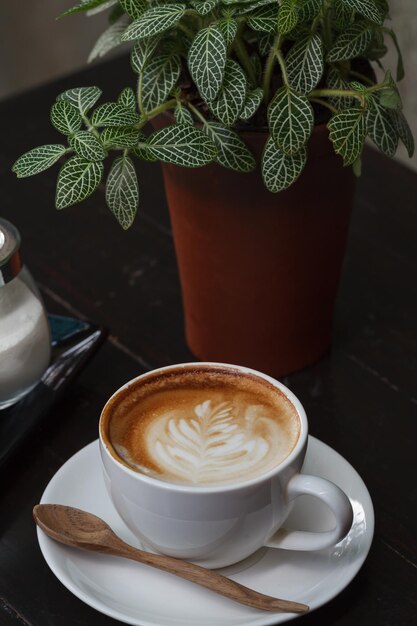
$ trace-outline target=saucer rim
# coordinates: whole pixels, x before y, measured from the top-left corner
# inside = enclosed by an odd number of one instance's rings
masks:
[[[309,601],[310,613],[326,604],[335,598],[349,585],[359,572],[366,559],[372,544],[375,526],[374,507],[368,490],[360,475],[350,463],[339,453],[330,446],[312,435],[308,435],[308,441],[322,448],[325,453],[329,452],[337,457],[339,462],[343,463],[361,487],[361,497],[366,520],[365,541],[360,552],[360,556],[354,564],[350,564],[350,571],[345,579],[341,581],[326,594],[322,594],[317,602]],[[59,581],[76,597],[95,610],[122,623],[132,626],[156,626],[156,622],[144,620],[139,617],[135,619],[114,609],[98,600],[75,583],[60,568],[54,561],[53,554],[57,551],[64,549],[75,552],[79,552],[79,550],[58,544],[47,536],[37,526],[37,536],[41,552],[49,568]],[[47,495],[55,489],[55,484],[60,482],[61,474],[67,464],[75,462],[77,455],[87,455],[95,449],[99,450],[99,439],[97,438],[73,454],[56,472],[47,485],[42,495],[40,503],[47,503],[51,501]],[[246,626],[274,626],[297,618],[300,615],[287,613],[284,620],[276,618],[282,618],[285,614],[263,614],[247,623]],[[166,626],[171,626],[167,622]]]

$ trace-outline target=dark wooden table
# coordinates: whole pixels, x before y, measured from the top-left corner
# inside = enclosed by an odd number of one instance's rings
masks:
[[[63,463],[79,449],[96,438],[99,411],[110,394],[124,382],[147,369],[192,358],[184,342],[180,291],[159,165],[141,165],[141,211],[132,229],[125,233],[117,225],[99,194],[80,206],[58,212],[53,209],[56,170],[19,182],[9,170],[19,154],[38,144],[58,141],[57,133],[49,126],[48,111],[58,93],[70,87],[95,84],[104,87],[105,99],[114,98],[122,87],[134,81],[125,58],[95,67],[0,104],[0,143],[1,215],[13,221],[22,233],[24,257],[41,287],[50,312],[86,317],[110,327],[111,336],[53,412],[52,420],[36,434],[0,478],[0,625],[5,626],[108,626],[117,622],[89,608],[64,588],[47,567],[40,552],[31,515],[32,506],[38,502],[47,483]],[[330,604],[299,620],[299,625],[346,625],[411,626],[417,617],[416,482],[417,410],[417,295],[416,290],[417,174],[368,149],[358,188],[345,265],[338,299],[332,352],[314,366],[283,380],[298,396],[308,412],[311,433],[339,451],[359,472],[371,492],[376,514],[376,531],[369,557],[353,582]]]

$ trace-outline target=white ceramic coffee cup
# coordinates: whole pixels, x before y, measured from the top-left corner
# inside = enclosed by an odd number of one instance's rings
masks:
[[[325,549],[339,542],[351,528],[353,514],[349,499],[339,487],[325,479],[300,473],[306,452],[308,439],[308,425],[305,411],[296,396],[281,383],[266,375],[248,368],[226,364],[198,362],[173,365],[148,372],[132,380],[115,392],[108,402],[132,383],[136,385],[150,376],[185,367],[214,367],[229,368],[264,379],[283,392],[297,411],[301,426],[299,438],[293,450],[285,460],[267,473],[247,481],[217,486],[196,486],[166,482],[135,471],[120,461],[104,435],[102,414],[100,421],[100,450],[106,486],[114,505],[120,516],[134,534],[153,551],[194,562],[209,568],[219,568],[241,561],[263,546],[304,551]],[[283,525],[292,508],[295,498],[306,494],[318,498],[329,507],[335,518],[335,528],[321,532],[312,532],[285,529]]]

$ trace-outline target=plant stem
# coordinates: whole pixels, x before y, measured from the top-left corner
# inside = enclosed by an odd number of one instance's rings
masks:
[[[374,86],[375,84],[373,81],[363,74],[354,70],[349,70],[349,74],[354,77],[355,77],[371,86]]]
[[[239,35],[237,35],[233,43],[233,47],[239,60],[245,69],[250,79],[254,86],[258,85],[257,84],[256,76],[252,62],[248,54],[246,47],[243,42]]]
[[[146,117],[146,113],[144,107],[142,99],[143,76],[143,71],[141,71],[139,75],[137,93],[137,97],[139,110],[142,117]]]
[[[145,117],[134,127],[139,130],[144,127],[149,120],[155,117],[166,110],[174,107],[177,103],[176,99],[171,99],[162,104],[148,112],[145,113]]]
[[[319,98],[309,97],[309,101],[312,102],[314,102],[329,109],[332,113],[338,113],[338,110],[332,105],[326,101]]]
[[[353,90],[333,89],[316,89],[311,91],[308,98],[323,97],[351,97],[355,98],[360,101],[361,104],[363,104],[364,100],[363,94]]]
[[[276,57],[280,66],[282,74],[283,82],[288,88],[289,84],[288,77],[285,64],[284,58],[282,54],[281,50],[277,50],[276,53]]]
[[[83,113],[82,118],[87,127],[87,130],[93,134],[98,138],[100,138],[100,134],[97,130],[92,124],[90,120],[85,113],[84,115]]]
[[[265,66],[264,76],[263,81],[264,103],[267,104],[269,100],[269,96],[271,79],[274,66],[276,59],[276,54],[281,42],[281,37],[277,36],[271,49],[268,56]]]
[[[180,22],[177,25],[177,27],[183,31],[191,40],[194,39],[195,33],[192,29],[188,27],[184,24]]]
[[[189,102],[187,102],[187,104],[189,108],[200,120],[203,124],[204,125],[208,125],[208,123],[206,119],[200,112],[200,111]]]

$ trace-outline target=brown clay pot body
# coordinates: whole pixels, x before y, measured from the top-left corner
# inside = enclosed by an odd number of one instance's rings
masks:
[[[306,169],[291,188],[278,194],[271,194],[264,186],[259,169],[251,174],[239,174],[216,165],[194,170],[163,164],[163,171],[182,288],[187,342],[192,352],[202,360],[226,362],[252,367],[275,376],[281,376],[313,363],[329,348],[331,341],[332,317],[347,237],[354,187],[351,170],[342,167],[340,158],[334,154],[324,126],[318,126],[313,132]],[[267,137],[265,133],[248,132],[242,135],[259,161]]]

